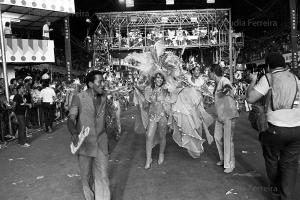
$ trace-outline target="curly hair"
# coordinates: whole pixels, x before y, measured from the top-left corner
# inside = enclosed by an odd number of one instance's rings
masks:
[[[93,83],[96,77],[96,75],[102,75],[103,77],[103,72],[96,70],[94,70],[90,72],[86,75],[85,79],[85,83],[88,88],[89,88],[89,83],[91,82]]]
[[[156,79],[158,75],[163,79],[163,82],[161,86],[165,84],[166,80],[163,74],[159,72],[158,72],[154,74],[151,79],[151,88],[154,89],[155,87],[155,79]]]

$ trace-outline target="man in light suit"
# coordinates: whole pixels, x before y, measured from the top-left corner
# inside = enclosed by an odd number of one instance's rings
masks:
[[[105,124],[106,95],[104,91],[104,81],[101,72],[97,71],[93,71],[86,75],[86,84],[88,89],[73,97],[71,107],[69,113],[68,126],[74,145],[78,145],[78,136],[83,126],[84,127],[89,127],[90,131],[88,136],[85,139],[77,153],[81,178],[85,200],[110,200],[109,180],[107,171],[108,161],[108,143]]]

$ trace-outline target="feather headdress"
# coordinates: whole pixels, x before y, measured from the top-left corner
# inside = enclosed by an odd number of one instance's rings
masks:
[[[150,77],[159,72],[165,75],[166,76],[170,76],[175,77],[180,75],[182,67],[182,60],[172,52],[166,50],[165,46],[162,41],[158,41],[149,51],[141,53],[132,53],[128,55],[125,59],[125,62],[127,66],[134,68],[140,71],[143,75],[150,76]]]

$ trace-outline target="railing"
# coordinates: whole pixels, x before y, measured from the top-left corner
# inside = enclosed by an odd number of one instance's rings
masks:
[[[17,130],[17,123],[13,109],[10,109],[6,110],[0,114],[1,118],[0,119],[0,141],[11,141],[6,136],[10,136],[10,139],[14,139],[14,136],[16,136]],[[31,109],[27,109],[25,115],[27,130],[27,134],[30,134],[30,132],[40,130],[44,128],[44,120],[42,108],[41,103],[33,103],[33,107]],[[54,123],[56,122],[60,122],[66,118],[66,111],[64,107],[64,102],[57,102],[52,106],[56,106],[55,107],[53,115],[53,119]]]
[[[122,50],[135,49],[141,49],[145,47],[153,46],[157,41],[162,40],[167,48],[184,48],[203,47],[220,46],[224,46],[228,45],[228,36],[224,35],[221,40],[221,38],[214,36],[206,36],[202,37],[197,35],[189,35],[185,36],[168,36],[154,37],[150,36],[124,37],[105,37],[97,38],[94,44],[95,50],[104,50],[108,48],[118,50],[118,49]]]

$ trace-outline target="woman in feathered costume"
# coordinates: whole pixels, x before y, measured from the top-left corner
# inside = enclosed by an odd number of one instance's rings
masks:
[[[202,104],[202,94],[193,87],[182,87],[182,83],[187,82],[187,78],[182,69],[182,62],[180,58],[171,52],[167,52],[162,42],[155,43],[154,49],[144,53],[135,53],[128,55],[125,59],[129,66],[138,69],[144,77],[148,77],[148,80],[152,77],[156,77],[157,72],[160,72],[161,76],[165,79],[165,83],[162,87],[168,90],[169,94],[162,98],[164,106],[164,111],[165,115],[168,119],[168,125],[174,129],[173,138],[178,145],[187,149],[193,157],[199,157],[203,149],[202,143],[206,140],[202,140],[202,127],[207,128],[211,123],[211,117],[204,111]],[[144,82],[135,88],[135,102],[141,106],[139,106],[141,113],[142,122],[146,130],[147,135],[157,129],[152,129],[151,122],[151,111],[146,109],[144,105],[147,101],[148,91],[153,93],[155,90],[149,90],[149,81],[142,81]],[[148,145],[146,148],[147,154],[147,160],[145,168],[149,168],[152,160]],[[163,154],[160,154],[159,163],[161,164],[164,159]],[[209,140],[212,138],[208,131]]]
[[[203,144],[205,141],[202,137],[202,130],[204,130],[207,139],[209,144],[212,144],[213,138],[210,134],[208,128],[213,122],[213,118],[208,114],[204,108],[203,101],[203,95],[207,96],[211,96],[209,92],[208,88],[203,77],[201,77],[200,66],[196,63],[190,63],[188,70],[189,70],[190,74],[185,74],[185,79],[184,81],[186,86],[178,93],[178,97],[176,103],[172,107],[173,112],[173,116],[176,122],[176,126],[174,126],[173,139],[178,145],[187,149],[190,155],[194,158],[199,158],[202,152],[204,151]]]
[[[164,86],[166,81],[165,77],[162,72],[156,72],[151,79],[151,85],[145,88],[145,98],[144,109],[148,110],[148,119],[149,117],[148,124],[146,134],[146,162],[145,169],[149,169],[152,162],[152,149],[156,144],[160,145],[158,164],[162,164],[164,160],[164,153],[166,145],[166,137],[168,120],[171,116],[170,115],[170,94]]]

